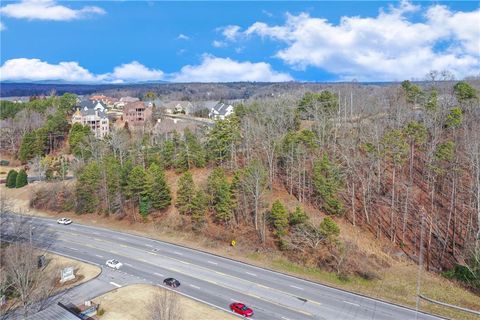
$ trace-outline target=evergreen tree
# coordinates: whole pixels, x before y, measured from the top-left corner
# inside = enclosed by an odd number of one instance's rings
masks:
[[[99,167],[96,162],[90,162],[81,170],[77,177],[75,192],[76,198],[76,212],[80,214],[85,213],[92,213],[97,211],[100,203],[101,176],[101,172]]]
[[[131,199],[140,206],[141,199],[146,193],[146,175],[145,171],[142,166],[138,165],[131,170],[128,176],[127,181],[127,185],[126,189],[127,193],[127,197]]]
[[[214,127],[209,131],[207,143],[208,158],[218,164],[230,159],[232,152],[234,144],[239,141],[240,137],[240,131],[239,122],[237,118],[231,116],[224,120],[220,120],[216,121]]]
[[[151,206],[155,209],[159,210],[163,209],[167,207],[171,204],[171,199],[170,190],[167,184],[164,172],[159,166],[155,164],[151,164],[147,171],[146,185],[145,187],[147,196],[150,201]]]
[[[184,140],[179,146],[180,151],[177,155],[176,163],[176,167],[180,172],[183,171],[188,170],[194,167],[204,167],[206,162],[206,158],[205,151],[195,135],[187,128],[184,132]]]
[[[47,137],[47,133],[45,129],[41,128],[33,131],[28,132],[23,136],[19,151],[19,158],[22,163],[26,163],[28,160],[32,159],[36,156],[43,156],[46,147]]]
[[[171,140],[166,140],[163,144],[162,148],[161,149],[161,153],[162,161],[166,169],[167,168],[172,168],[174,165],[175,145],[175,143]]]
[[[329,217],[325,217],[319,226],[319,230],[324,237],[326,238],[328,242],[335,242],[337,239],[340,233],[340,229],[333,219]]]
[[[445,125],[448,127],[446,128],[450,128],[454,129],[457,128],[461,125],[463,116],[462,115],[462,110],[458,107],[454,107],[456,108],[452,108],[446,118]]]
[[[270,216],[273,226],[275,229],[275,234],[280,237],[281,237],[285,235],[289,224],[289,219],[288,221],[289,216],[288,212],[284,205],[278,200],[276,200],[273,204],[271,209]]]
[[[212,172],[208,178],[207,183],[207,189],[209,196],[209,202],[212,209],[215,213],[215,221],[225,223],[231,219],[232,215],[233,205],[231,187],[224,172],[221,168],[215,168]]]
[[[192,200],[191,207],[191,218],[194,230],[200,228],[203,224],[205,220],[205,217],[207,205],[207,200],[206,196],[204,192],[200,190],[197,190]]]
[[[104,158],[103,163],[104,176],[106,189],[106,199],[107,212],[112,213],[119,212],[122,208],[122,192],[120,183],[121,179],[121,169],[120,165],[118,161],[115,157],[110,155]]]
[[[139,211],[144,220],[146,219],[149,213],[150,209],[150,203],[151,205],[150,199],[146,196],[140,196]]]
[[[190,215],[192,212],[192,202],[195,195],[195,186],[193,180],[192,174],[187,171],[179,178],[178,186],[176,202],[175,206],[177,207],[180,214],[185,214]]]
[[[69,142],[70,152],[74,155],[78,157],[82,156],[84,151],[81,144],[91,133],[91,132],[90,128],[82,125],[78,123],[75,123],[71,128],[69,135]]]
[[[28,178],[25,170],[23,169],[21,169],[18,173],[17,177],[16,178],[16,183],[15,187],[18,188],[20,188],[26,186],[28,183]]]
[[[322,209],[331,214],[340,214],[343,210],[343,202],[338,198],[337,193],[340,189],[342,184],[342,180],[339,168],[329,160],[328,156],[325,154],[321,160],[314,163],[313,174],[313,185],[316,196],[321,202]]]
[[[12,169],[8,172],[6,182],[6,187],[9,188],[14,188],[16,187],[16,183],[17,175],[18,175],[17,171]]]
[[[420,86],[411,83],[409,80],[404,80],[401,85],[404,91],[406,100],[409,103],[416,105],[420,99],[422,97],[423,93],[420,87]]]
[[[297,206],[295,210],[295,211],[290,214],[289,223],[292,227],[293,226],[305,223],[308,219],[308,217],[304,211],[298,206]]]
[[[321,112],[328,116],[332,116],[336,111],[338,107],[338,99],[337,95],[332,93],[329,91],[323,91],[319,93],[315,93],[309,92],[305,93],[299,104],[297,111],[305,116],[309,117],[312,112],[316,110]]]
[[[460,81],[454,85],[454,89],[455,97],[456,95],[458,101],[463,102],[463,101],[476,98],[476,93],[475,88],[465,81]]]

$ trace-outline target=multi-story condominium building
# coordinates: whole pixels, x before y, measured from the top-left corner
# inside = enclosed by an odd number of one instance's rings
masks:
[[[76,111],[72,117],[72,124],[79,123],[90,128],[94,134],[98,138],[102,138],[106,136],[110,132],[109,125],[109,120],[106,114],[104,106],[100,103],[92,104],[85,101]],[[94,106],[90,109],[89,106]]]

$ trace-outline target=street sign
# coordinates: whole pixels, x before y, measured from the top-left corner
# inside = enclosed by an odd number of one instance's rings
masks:
[[[62,283],[70,280],[75,279],[74,270],[74,268],[72,267],[67,267],[61,270],[61,277],[60,282]]]

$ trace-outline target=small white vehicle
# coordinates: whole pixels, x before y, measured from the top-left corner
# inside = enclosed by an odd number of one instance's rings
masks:
[[[59,224],[68,225],[72,223],[72,220],[68,218],[61,218],[57,220],[58,225]]]
[[[113,259],[106,261],[106,265],[111,268],[119,270],[117,269],[120,269],[123,265],[123,264],[117,260]]]

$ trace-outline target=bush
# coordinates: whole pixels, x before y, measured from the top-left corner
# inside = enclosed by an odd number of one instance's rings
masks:
[[[105,314],[105,310],[102,308],[98,310],[97,313],[98,316],[103,316]]]
[[[8,160],[0,160],[0,166],[8,166],[10,163]]]
[[[6,183],[6,187],[9,188],[15,188],[16,186],[16,181],[18,173],[14,170],[10,170],[7,176]]]
[[[28,178],[25,170],[23,169],[21,169],[18,174],[16,178],[16,188],[20,188],[26,186],[28,183]]]

